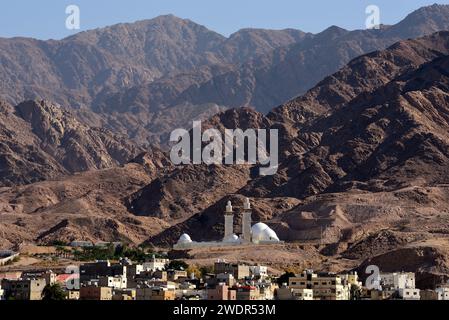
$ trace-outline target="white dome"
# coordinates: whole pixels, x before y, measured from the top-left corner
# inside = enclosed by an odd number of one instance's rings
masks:
[[[239,242],[239,237],[237,235],[233,234],[223,239],[223,242],[228,243],[234,243]]]
[[[280,241],[276,233],[269,227],[266,224],[262,223],[257,223],[251,228],[252,234],[252,240],[254,243],[265,242],[276,242]]]
[[[181,244],[192,243],[191,237],[187,234],[183,234],[183,236],[182,234],[178,241],[178,244]]]

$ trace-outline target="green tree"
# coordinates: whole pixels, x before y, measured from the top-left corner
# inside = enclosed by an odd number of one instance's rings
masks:
[[[59,284],[55,283],[57,284],[48,285],[47,284],[42,293],[42,299],[45,301],[58,301],[65,300],[66,298],[66,294]]]
[[[171,269],[176,270],[187,270],[189,267],[189,265],[183,261],[179,260],[173,260],[167,265],[166,269],[171,270]]]

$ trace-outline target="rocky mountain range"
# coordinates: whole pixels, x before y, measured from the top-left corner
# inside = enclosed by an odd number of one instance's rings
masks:
[[[402,39],[414,38],[449,28],[449,5],[434,5],[416,10],[397,25],[383,27],[379,30],[363,30],[349,31],[333,26],[316,35],[292,29],[281,30],[243,29],[227,38],[193,22],[169,15],[130,24],[121,24],[110,27],[84,32],[59,41],[42,41],[20,38],[0,39],[0,56],[2,60],[0,75],[5,80],[0,86],[0,95],[8,102],[16,104],[26,99],[47,99],[76,110],[78,118],[92,126],[102,126],[126,135],[139,144],[160,144],[164,148],[169,134],[174,128],[185,127],[194,119],[206,119],[218,112],[228,108],[251,107],[263,113],[309,90],[325,77],[334,73],[355,57],[373,51],[385,48]]]
[[[60,48],[71,45],[80,50],[85,44],[100,60],[99,47],[112,57],[104,67],[115,71],[97,73],[71,66],[83,76],[75,91],[53,81],[55,98],[58,94],[65,106],[39,99],[18,103],[0,102],[0,233],[4,248],[25,241],[46,244],[56,241],[89,240],[121,241],[169,247],[186,231],[196,241],[220,239],[223,231],[223,207],[229,199],[238,205],[248,196],[254,205],[253,220],[268,223],[287,244],[294,254],[273,250],[266,259],[306,267],[318,265],[327,270],[351,269],[374,262],[386,270],[397,270],[394,254],[401,256],[401,270],[437,274],[449,272],[449,252],[446,248],[449,231],[449,129],[449,31],[436,31],[446,28],[448,6],[433,5],[414,12],[399,24],[368,31],[348,31],[334,27],[316,35],[293,31],[243,30],[227,39],[189,22],[170,16],[130,25],[121,25],[80,34],[71,38],[45,43]],[[162,141],[173,126],[184,126],[194,118],[208,118],[202,128],[279,129],[280,164],[274,176],[258,176],[257,166],[193,165],[173,166],[164,151],[144,144]],[[134,63],[136,77],[121,86],[116,83],[118,73],[130,60]],[[26,87],[25,81],[10,77],[14,81],[3,96],[12,102],[25,92],[12,88]],[[127,51],[116,47],[122,37],[135,37]],[[158,50],[149,54],[139,42],[142,37]],[[136,32],[140,25],[158,32],[158,36]],[[7,39],[12,49],[15,42],[30,42],[26,39]],[[189,252],[191,258],[201,259],[204,252]],[[186,53],[181,61],[175,55],[185,49]],[[88,68],[87,60],[79,60],[80,67]],[[177,29],[178,33],[166,35],[169,29]],[[34,94],[39,96],[46,90],[37,89]],[[3,73],[11,65],[2,63]],[[30,79],[41,81],[35,73]],[[71,99],[79,101],[80,105],[74,106]],[[243,257],[230,254],[232,260]],[[37,60],[40,54],[29,53]],[[79,89],[86,84],[89,90]],[[67,79],[78,79],[72,74]]]

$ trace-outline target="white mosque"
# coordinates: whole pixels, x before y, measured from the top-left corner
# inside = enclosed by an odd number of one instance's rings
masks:
[[[192,241],[191,237],[187,234],[182,235],[174,246],[174,249],[187,249],[198,248],[215,247],[236,246],[247,245],[272,244],[281,243],[276,233],[264,223],[258,223],[252,226],[251,227],[252,220],[251,215],[252,211],[250,201],[247,197],[242,210],[242,231],[241,235],[234,234],[234,209],[230,200],[227,204],[224,219],[224,225],[225,229],[222,241],[216,242],[198,242]]]

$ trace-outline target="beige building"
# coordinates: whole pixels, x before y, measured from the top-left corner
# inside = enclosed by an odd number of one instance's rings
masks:
[[[215,287],[216,288],[208,289],[207,290],[207,300],[213,300],[217,301],[228,300],[236,300],[236,290],[232,290],[228,285],[224,284],[220,284]]]
[[[70,300],[79,300],[80,298],[80,291],[74,290],[68,290],[67,293],[67,299]]]
[[[261,300],[259,288],[258,288],[254,286],[242,286],[236,288],[236,299],[239,301],[250,301]]]
[[[311,289],[294,289],[287,287],[282,287],[276,290],[276,295],[278,300],[313,300],[313,290]]]
[[[167,273],[167,277],[168,281],[177,281],[182,278],[187,278],[188,276],[187,271],[179,270],[168,270]]]
[[[82,287],[80,290],[80,300],[88,300],[103,301],[112,300],[113,293],[111,287],[102,287],[92,286],[88,286],[86,287]]]
[[[112,300],[117,301],[129,301],[136,300],[137,298],[137,296],[136,289],[124,289],[122,290],[114,290],[114,294],[113,295]]]
[[[143,300],[148,301],[153,300],[162,301],[171,300],[175,300],[176,296],[176,294],[175,289],[163,287],[146,287],[144,288],[137,288],[136,292],[136,296],[137,300]]]
[[[240,280],[251,277],[250,276],[250,270],[249,266],[244,265],[240,264],[236,264],[228,263],[223,261],[219,261],[214,264],[214,272],[216,275],[221,274],[232,274],[235,279]]]
[[[321,300],[350,300],[350,285],[344,281],[343,281],[341,277],[337,275],[320,275],[310,272],[305,272],[299,276],[289,278],[289,282],[288,287],[292,289],[309,289],[313,290],[313,295],[314,299]]]
[[[117,276],[113,277],[109,276],[111,277],[100,277],[99,280],[99,286],[102,287],[110,287],[116,289],[126,289],[127,287],[127,278],[123,276]]]

